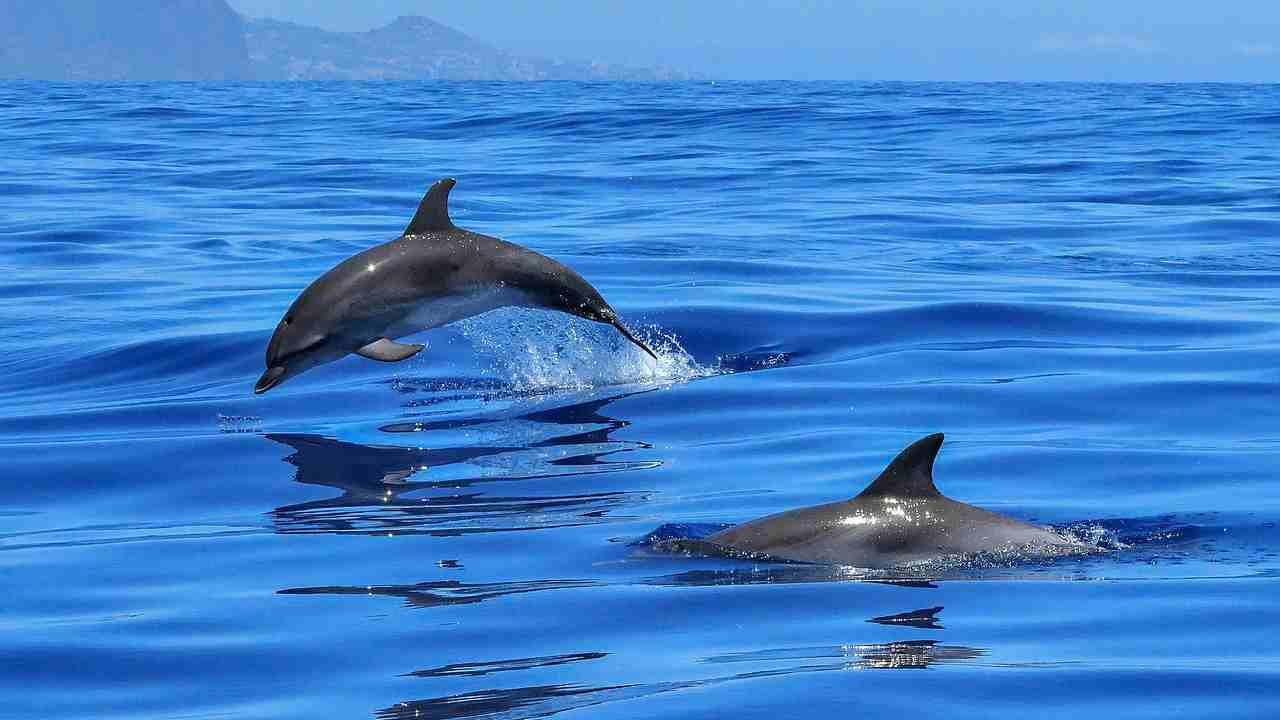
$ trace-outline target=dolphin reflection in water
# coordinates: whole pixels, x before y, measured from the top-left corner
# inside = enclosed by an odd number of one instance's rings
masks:
[[[710,665],[742,668],[740,672],[696,679],[630,683],[538,685],[512,688],[490,688],[454,695],[407,701],[376,711],[375,717],[384,720],[479,717],[545,717],[577,709],[598,707],[609,703],[630,701],[663,694],[758,679],[832,672],[864,670],[921,670],[941,664],[981,661],[987,652],[980,648],[944,644],[934,640],[906,640],[893,642],[783,648],[717,655],[703,658],[701,662]],[[520,659],[510,661],[466,664],[461,671],[494,667],[536,667],[573,662],[607,662],[607,653],[596,652]],[[461,672],[451,666],[405,673],[414,677],[439,677],[443,671]]]
[[[629,393],[560,407],[520,410],[508,416],[452,418],[394,423],[379,428],[389,440],[386,444],[357,443],[313,434],[269,432],[266,437],[293,450],[283,460],[294,467],[296,482],[334,488],[340,495],[279,507],[272,513],[278,532],[426,533],[444,535],[474,532],[599,523],[610,510],[642,499],[646,493],[583,487],[565,493],[563,480],[555,491],[546,492],[535,482],[540,479],[652,468],[659,463],[651,460],[627,461],[611,457],[649,446],[642,442],[612,439],[611,434],[629,423],[602,414],[602,408]],[[479,487],[498,483],[526,488],[522,493],[495,493]],[[436,448],[392,444],[393,437],[419,442],[439,437]],[[488,441],[471,444],[462,439],[482,435]]]

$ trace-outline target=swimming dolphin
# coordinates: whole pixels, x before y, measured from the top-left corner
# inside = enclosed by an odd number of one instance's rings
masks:
[[[266,350],[266,370],[253,389],[259,394],[304,371],[354,353],[373,360],[397,362],[418,354],[424,345],[395,343],[394,339],[506,306],[538,307],[559,311],[615,327],[623,336],[657,359],[653,351],[632,335],[598,291],[573,270],[552,259],[521,246],[456,227],[450,220],[446,199],[456,180],[447,177],[431,186],[400,238],[364,251],[340,263],[312,283],[297,297],[276,327]]]
[[[1019,558],[1063,556],[1095,552],[1096,548],[1038,527],[947,498],[936,489],[932,476],[933,463],[945,437],[939,433],[921,439],[904,449],[868,487],[852,499],[784,512],[734,526],[704,538],[712,547],[734,553],[803,562],[885,569],[946,558],[960,558],[1001,552],[1015,553]]]

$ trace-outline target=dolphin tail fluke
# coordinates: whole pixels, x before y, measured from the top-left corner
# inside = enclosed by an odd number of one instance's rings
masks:
[[[658,356],[649,347],[634,336],[620,321],[615,318],[610,320],[610,324],[614,326],[625,338],[639,347],[656,360],[658,360]]]

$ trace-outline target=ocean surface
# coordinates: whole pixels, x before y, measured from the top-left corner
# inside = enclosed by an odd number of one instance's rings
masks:
[[[1046,84],[6,84],[0,91],[0,716],[16,718],[763,718],[796,717],[1277,718],[1280,707],[1280,86]],[[342,258],[400,234],[429,183],[453,175],[454,222],[553,255],[586,276],[662,358],[655,363],[607,327],[533,310],[500,310],[419,336],[429,350],[397,366],[350,357],[253,396],[269,335],[296,293]],[[934,476],[950,497],[1100,541],[1109,551],[1090,558],[920,570],[909,576],[667,553],[639,541],[657,528],[676,534],[856,495],[904,445],[930,432],[947,433]]]

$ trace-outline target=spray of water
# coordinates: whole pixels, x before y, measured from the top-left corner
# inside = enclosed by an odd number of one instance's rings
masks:
[[[674,334],[655,327],[638,326],[631,328],[657,355],[656,359],[649,356],[610,327],[562,315],[527,309],[511,308],[464,320],[456,325],[474,348],[486,370],[510,385],[511,390],[520,393],[538,393],[569,390],[577,391],[628,384],[675,384],[714,374],[715,370],[703,367],[683,348]]]

